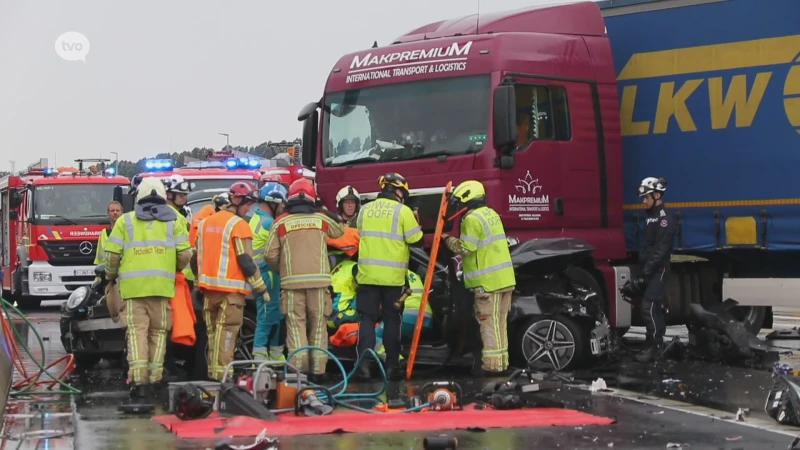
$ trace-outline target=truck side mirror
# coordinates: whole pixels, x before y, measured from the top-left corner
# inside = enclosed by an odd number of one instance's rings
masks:
[[[121,186],[116,186],[113,191],[113,201],[122,202],[123,194],[123,187]]]
[[[316,164],[318,125],[319,113],[316,108],[316,104],[308,104],[297,118],[304,117],[302,141],[302,165],[308,168],[314,168]],[[303,113],[312,107],[315,108],[307,114]]]
[[[23,198],[19,191],[20,190],[14,189],[10,196],[9,203],[10,210],[11,209],[15,209],[19,207],[20,207],[23,202]]]
[[[515,145],[517,137],[516,120],[516,106],[515,87],[512,85],[503,85],[497,87],[494,92],[493,113],[493,129],[494,145],[497,150],[501,150],[505,153]]]

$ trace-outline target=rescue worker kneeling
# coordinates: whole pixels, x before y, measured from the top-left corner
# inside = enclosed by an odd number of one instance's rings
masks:
[[[219,212],[206,218],[200,223],[198,233],[198,247],[193,266],[198,271],[197,284],[204,294],[204,319],[207,328],[208,342],[208,377],[220,381],[228,364],[234,360],[235,344],[244,318],[245,296],[251,291],[269,301],[269,296],[252,254],[252,232],[248,224],[243,218],[257,198],[256,186],[248,182],[237,182],[230,187],[229,204],[221,208]]]
[[[332,277],[334,293],[333,312],[332,316],[328,323],[331,344],[337,347],[351,347],[357,344],[358,338],[357,285],[355,280],[357,269],[356,263],[352,261],[344,261],[333,270]],[[401,340],[410,339],[413,335],[424,288],[423,280],[415,273],[409,270],[406,278],[412,294],[405,300],[405,306],[402,318],[401,335]],[[382,340],[384,328],[383,321],[376,328],[376,345],[375,350],[378,355],[385,359],[385,350]],[[426,305],[425,317],[423,323],[423,336],[434,329],[433,313],[430,305]]]
[[[267,288],[271,301],[267,302],[257,299],[257,323],[253,346],[253,355],[255,360],[269,360],[276,361],[285,359],[283,352],[284,348],[282,328],[285,327],[283,315],[280,310],[280,279],[279,274],[268,267],[265,255],[266,245],[274,220],[283,213],[288,194],[286,189],[280,184],[273,182],[268,182],[261,189],[259,193],[259,203],[249,223],[253,233],[253,244],[254,258],[259,268],[263,280]]]
[[[165,188],[161,181],[155,178],[145,178],[137,189],[135,211],[124,214],[117,220],[104,248],[107,253],[106,277],[113,282],[118,279],[120,291],[124,304],[120,315],[126,331],[129,369],[128,379],[131,384],[131,402],[156,393],[148,393],[148,387],[162,381],[163,364],[168,337],[167,332],[171,327],[171,309],[168,302],[175,294],[175,284],[176,272],[180,272],[189,262],[191,255],[188,239],[188,231],[185,226],[178,226],[177,213],[167,205]]]
[[[274,223],[267,242],[266,258],[269,266],[280,273],[281,285],[281,309],[286,317],[287,349],[289,353],[308,345],[327,348],[326,317],[331,314],[331,298],[328,290],[331,283],[330,269],[327,250],[327,238],[337,238],[343,236],[343,228],[338,217],[320,209],[316,204],[316,191],[311,181],[301,178],[290,185],[285,215],[281,216]],[[310,363],[308,352],[303,351],[294,355],[290,363],[299,369],[308,373],[313,382],[324,381],[328,356],[321,352],[313,352]]]
[[[507,330],[507,320],[511,305],[513,291],[516,283],[514,270],[502,221],[499,215],[485,204],[485,188],[480,182],[471,180],[461,183],[453,190],[450,201],[452,207],[459,210],[454,217],[464,214],[460,226],[460,239],[443,234],[442,238],[450,250],[462,256],[465,288],[474,290],[475,300],[475,312],[479,323],[483,348],[481,356],[482,371],[494,376],[509,370],[509,360]],[[472,370],[478,375],[481,371],[476,365]]]

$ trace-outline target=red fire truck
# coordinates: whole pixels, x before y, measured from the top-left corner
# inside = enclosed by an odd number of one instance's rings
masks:
[[[68,295],[78,287],[91,284],[94,277],[93,265],[98,237],[103,229],[109,226],[107,208],[116,186],[127,186],[130,182],[128,178],[114,175],[114,169],[101,173],[83,169],[83,163],[91,160],[79,160],[80,167],[77,171],[60,173],[53,168],[30,168],[20,174],[6,176],[0,180],[0,239],[3,275],[2,286],[4,295],[10,295],[24,308],[37,308],[44,297],[56,299]]]
[[[291,164],[291,160],[277,159],[266,160],[258,157],[237,155],[229,151],[211,151],[207,156],[207,160],[190,162],[181,167],[176,167],[171,159],[152,159],[145,162],[145,172],[139,175],[146,177],[153,176],[161,178],[167,178],[173,175],[179,175],[195,184],[194,191],[213,189],[228,188],[236,181],[250,181],[259,186],[265,181],[278,181],[289,184],[302,177],[314,179],[314,172],[306,169],[302,166]],[[293,156],[293,151],[288,154]]]

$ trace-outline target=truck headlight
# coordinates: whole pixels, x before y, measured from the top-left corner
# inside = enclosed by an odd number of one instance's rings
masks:
[[[34,272],[33,275],[33,281],[36,282],[52,282],[52,274],[48,272]]]
[[[73,311],[77,309],[86,303],[89,297],[90,292],[88,287],[81,286],[71,293],[66,303],[66,307],[68,311]]]

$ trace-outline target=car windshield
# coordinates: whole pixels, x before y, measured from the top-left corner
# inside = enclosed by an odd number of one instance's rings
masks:
[[[364,162],[390,162],[409,159],[462,154],[481,151],[485,143],[489,122],[490,81],[488,75],[482,75],[395,84],[333,93],[326,96],[324,125],[323,158],[324,166],[338,166]]]
[[[37,223],[59,224],[80,223],[108,223],[107,211],[108,205],[113,199],[114,184],[59,184],[57,185],[38,185],[33,187],[33,220]]]

